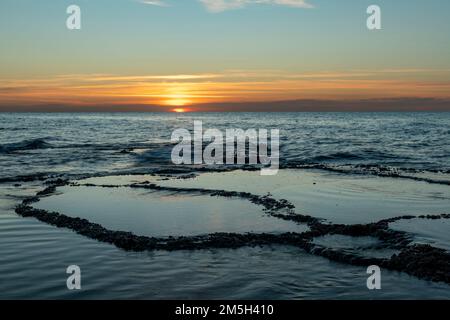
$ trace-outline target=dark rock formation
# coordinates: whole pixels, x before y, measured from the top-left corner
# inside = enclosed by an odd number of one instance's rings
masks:
[[[164,187],[148,182],[123,186],[119,185],[103,185],[85,184],[81,186],[90,187],[118,188],[123,187],[149,189],[157,191],[168,191],[182,193],[209,195],[213,197],[241,198],[263,207],[265,213],[273,217],[290,221],[307,224],[311,230],[303,233],[284,233],[280,234],[254,233],[239,234],[235,233],[216,233],[198,236],[156,237],[137,236],[130,232],[108,230],[102,226],[84,219],[71,217],[55,212],[50,212],[33,208],[29,205],[38,201],[40,197],[47,196],[55,192],[58,186],[68,185],[79,186],[75,183],[69,184],[68,180],[57,179],[47,183],[48,187],[36,194],[36,196],[25,199],[16,209],[16,213],[24,217],[33,217],[41,221],[57,227],[70,229],[77,233],[96,240],[112,244],[122,249],[130,251],[172,250],[192,250],[214,248],[237,248],[245,246],[256,246],[276,244],[297,246],[312,254],[324,257],[337,262],[361,266],[378,265],[387,269],[404,272],[422,279],[444,282],[450,284],[450,252],[427,245],[411,245],[411,236],[404,232],[389,229],[389,223],[405,219],[450,219],[450,214],[412,216],[408,215],[385,219],[375,223],[349,225],[324,223],[322,219],[295,213],[293,204],[283,199],[279,200],[272,198],[270,194],[264,196],[260,196],[245,192],[191,188]],[[312,243],[313,238],[333,234],[337,234],[355,237],[371,236],[380,240],[380,248],[393,248],[402,250],[398,255],[394,255],[389,259],[372,258],[362,257],[354,253],[317,246]]]

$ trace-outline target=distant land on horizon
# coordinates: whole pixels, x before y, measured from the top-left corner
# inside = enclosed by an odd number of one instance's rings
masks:
[[[450,112],[450,99],[424,98],[406,98],[367,99],[355,100],[312,100],[314,99],[256,102],[224,102],[184,105],[169,107],[165,105],[148,104],[118,105],[120,104],[101,105],[81,105],[49,104],[22,105],[0,106],[0,112],[176,112],[180,113],[187,112]]]

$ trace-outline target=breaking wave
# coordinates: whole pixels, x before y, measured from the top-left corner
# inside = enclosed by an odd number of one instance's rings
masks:
[[[0,147],[0,153],[11,153],[19,151],[33,150],[40,149],[47,149],[52,147],[53,146],[42,138],[38,138],[36,139],[25,140],[15,143],[1,144]]]

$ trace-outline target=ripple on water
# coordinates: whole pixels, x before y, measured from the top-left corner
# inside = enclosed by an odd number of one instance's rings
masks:
[[[326,259],[304,253],[300,248],[278,246],[217,250],[129,253],[110,245],[89,239],[65,229],[60,229],[43,224],[33,219],[21,218],[9,213],[7,220],[0,219],[0,281],[2,285],[0,299],[166,299],[391,299],[395,298],[402,299],[450,299],[450,291],[448,285],[428,282],[400,273],[383,270],[383,291],[369,291],[366,287],[367,274],[365,268],[331,262]],[[82,272],[82,291],[70,291],[66,289],[66,267],[73,264],[80,265]],[[2,230],[4,223],[17,225],[5,235]]]
[[[377,258],[390,258],[393,254],[397,254],[401,251],[382,247],[380,241],[376,238],[367,236],[359,237],[355,237],[343,235],[339,235],[327,235],[316,238],[312,241],[316,245],[334,250],[342,251],[346,253],[357,255],[362,257]]]
[[[403,215],[438,214],[447,212],[450,207],[450,188],[445,185],[438,185],[404,179],[369,176],[351,176],[314,170],[288,170],[280,170],[276,176],[260,176],[259,172],[237,171],[222,173],[204,173],[193,179],[161,181],[157,183],[166,186],[196,188],[217,189],[219,180],[220,189],[232,191],[243,191],[263,195],[269,192],[277,199],[286,199],[295,205],[297,213],[306,214],[325,219],[334,223],[354,224],[375,222],[384,219]]]
[[[415,243],[427,244],[450,251],[450,220],[446,219],[438,219],[434,220],[430,219],[412,219],[410,220],[400,220],[389,224],[390,228],[401,231],[407,232],[413,235]]]
[[[0,299],[24,298],[29,299],[108,299],[209,299],[404,299],[450,299],[449,285],[424,281],[401,273],[382,270],[382,291],[368,291],[366,285],[367,276],[365,268],[332,262],[324,258],[307,254],[299,248],[280,246],[270,246],[249,248],[167,252],[163,251],[136,253],[126,252],[108,244],[98,242],[79,235],[67,229],[60,229],[41,223],[33,218],[20,218],[10,211],[13,197],[0,199],[1,208],[5,208],[0,216],[0,282],[2,286]],[[263,216],[261,208],[244,200],[214,198],[207,196],[188,196],[166,192],[152,192],[127,189],[65,187],[58,190],[63,193],[45,198],[38,205],[53,203],[55,210],[84,207],[83,214],[120,226],[137,219],[147,232],[152,225],[142,223],[147,211],[140,212],[141,217],[133,217],[131,212],[121,209],[121,201],[131,201],[135,205],[154,210],[154,219],[162,219],[161,212],[176,212],[177,204],[209,213],[217,206],[221,217],[226,221],[226,214],[240,214],[243,225],[248,226],[247,215],[258,220]],[[368,237],[355,238],[342,236],[338,239],[327,236],[316,239],[316,244],[343,250],[356,250],[368,253],[377,243],[376,239]],[[82,269],[82,291],[75,292],[66,289],[66,267],[77,263]],[[248,185],[238,183],[230,184],[225,176],[220,182],[220,187],[266,194],[265,184],[253,185],[251,176]],[[296,185],[284,175],[285,180],[277,182],[276,193],[287,186],[295,190]],[[185,187],[187,183],[199,183],[194,180],[176,180]],[[302,183],[321,181],[313,174],[310,179]],[[277,219],[267,217],[272,230]],[[174,230],[172,225],[167,221],[166,230]],[[123,208],[130,208],[130,203],[125,202]],[[130,225],[131,230],[140,226]],[[119,220],[125,211],[125,219]],[[192,230],[189,225],[184,231]],[[269,224],[264,222],[264,228]]]

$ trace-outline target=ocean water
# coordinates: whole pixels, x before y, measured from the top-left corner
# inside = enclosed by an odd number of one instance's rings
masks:
[[[450,113],[232,113],[170,114],[160,113],[102,114],[0,113],[0,299],[103,299],[107,298],[172,299],[216,298],[229,299],[450,299],[450,288],[447,284],[424,281],[400,272],[383,271],[383,290],[367,291],[365,268],[336,263],[292,247],[270,246],[220,250],[130,253],[79,235],[67,229],[59,229],[30,218],[19,217],[14,212],[15,206],[44,187],[42,179],[52,177],[84,178],[93,183],[127,184],[135,180],[152,180],[150,174],[162,169],[170,170],[171,132],[179,128],[193,129],[193,120],[203,120],[203,128],[279,129],[281,141],[280,157],[283,168],[277,176],[262,183],[258,171],[208,172],[192,179],[159,181],[161,185],[247,191],[258,195],[270,192],[277,198],[285,198],[296,205],[296,211],[341,223],[364,223],[402,214],[450,213]],[[129,230],[148,235],[158,231],[170,235],[222,231],[218,226],[239,232],[256,227],[266,232],[304,227],[269,222],[258,207],[246,202],[198,196],[136,192],[125,189],[86,189],[66,186],[36,205],[70,215],[85,217],[119,230]],[[394,223],[392,227],[412,233],[418,243],[429,243],[448,250],[450,232],[448,221],[410,221]],[[351,251],[358,250],[370,256],[377,254],[389,255],[393,252],[373,252],[374,238],[330,237],[316,238],[318,244]],[[73,263],[82,268],[82,291],[69,291],[66,287],[66,267]],[[195,167],[183,167],[186,172],[195,171]],[[171,215],[162,217],[165,211]]]
[[[170,165],[170,140],[173,130],[180,128],[193,130],[193,120],[201,120],[205,128],[280,129],[281,148],[280,155],[282,163],[286,165],[305,164],[321,164],[346,168],[348,164],[354,169],[363,170],[380,167],[396,170],[434,172],[439,171],[450,172],[450,113],[212,113],[181,114],[160,113],[100,114],[0,113],[0,181],[13,180],[19,175],[52,174],[70,173],[77,174],[141,170]]]
[[[443,184],[381,176],[329,172],[325,170],[281,169],[276,176],[261,177],[259,171],[252,171],[236,170],[229,172],[222,172],[204,173],[195,178],[187,179],[174,179],[158,182],[159,185],[171,187],[216,189],[220,180],[220,188],[229,191],[249,192],[253,194],[264,195],[269,193],[278,199],[285,199],[294,205],[297,213],[308,215],[324,219],[329,222],[343,224],[362,224],[376,222],[380,220],[405,215],[438,214],[450,211],[450,186]]]

